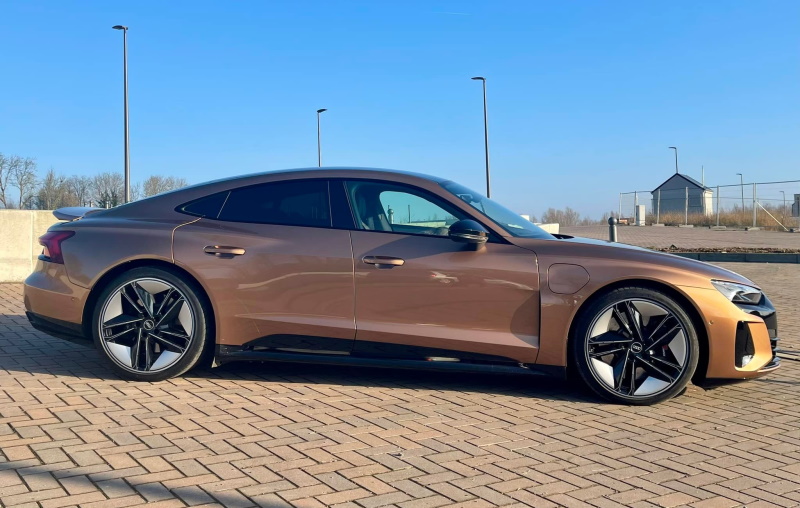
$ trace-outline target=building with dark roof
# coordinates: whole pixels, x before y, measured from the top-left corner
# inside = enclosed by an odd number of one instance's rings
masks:
[[[712,190],[696,180],[684,174],[676,173],[652,191],[653,202],[652,206],[653,211],[661,214],[678,212],[682,214],[687,213],[692,214],[713,215],[713,194]]]

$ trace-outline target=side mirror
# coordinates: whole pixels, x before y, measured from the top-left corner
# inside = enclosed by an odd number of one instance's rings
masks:
[[[452,224],[449,229],[448,235],[450,239],[456,242],[478,245],[481,245],[487,242],[489,233],[484,227],[477,222],[472,220],[461,220]]]

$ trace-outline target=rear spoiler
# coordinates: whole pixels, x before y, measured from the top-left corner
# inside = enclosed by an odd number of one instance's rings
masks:
[[[72,221],[77,220],[88,215],[105,209],[104,208],[88,207],[64,207],[53,211],[53,215],[58,219],[64,221]]]

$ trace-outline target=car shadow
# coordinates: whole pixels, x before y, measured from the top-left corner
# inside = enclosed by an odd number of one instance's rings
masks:
[[[485,373],[463,373],[384,368],[323,365],[298,363],[241,361],[228,363],[219,367],[194,369],[182,377],[189,379],[202,380],[232,380],[277,383],[333,385],[344,387],[377,387],[462,392],[481,394],[516,396],[579,402],[598,402],[597,398],[565,380],[554,376],[524,375]],[[32,328],[25,317],[17,314],[0,314],[0,371],[73,377],[78,379],[115,380],[120,379],[105,363],[93,347],[51,337]]]

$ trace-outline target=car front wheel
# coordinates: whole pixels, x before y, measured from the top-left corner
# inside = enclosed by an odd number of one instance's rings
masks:
[[[676,301],[664,294],[647,288],[628,287],[614,290],[593,301],[581,314],[571,342],[571,358],[586,385],[604,398],[621,404],[644,405],[657,403],[673,397],[684,389],[692,377],[697,366],[699,354],[699,344],[697,334],[690,318]]]
[[[141,267],[127,271],[109,283],[98,297],[92,321],[93,339],[99,352],[117,374],[126,379],[145,381],[157,381],[181,375],[193,367],[199,362],[207,341],[208,327],[206,310],[196,294],[196,289],[173,272],[155,267]]]

